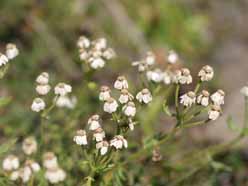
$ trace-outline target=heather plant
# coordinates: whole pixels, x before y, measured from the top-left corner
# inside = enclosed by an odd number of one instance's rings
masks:
[[[241,91],[245,98],[245,119],[243,128],[238,128],[230,118],[228,121],[229,128],[239,133],[237,137],[230,142],[187,152],[184,157],[179,156],[176,162],[169,157],[165,158],[163,152],[168,149],[175,148],[174,139],[186,129],[202,125],[206,125],[218,119],[221,115],[225,97],[225,93],[221,88],[211,93],[208,89],[208,84],[214,77],[214,71],[211,66],[205,65],[199,70],[197,77],[193,77],[189,69],[178,65],[181,60],[178,54],[172,50],[168,52],[166,63],[163,68],[158,65],[155,55],[151,51],[146,54],[143,59],[133,62],[131,66],[137,67],[137,82],[132,82],[132,77],[121,74],[115,77],[115,81],[104,84],[100,84],[91,77],[111,61],[115,61],[117,55],[113,49],[109,47],[106,38],[100,38],[93,41],[82,35],[77,42],[83,75],[83,87],[74,87],[69,83],[57,82],[56,75],[51,77],[49,72],[41,72],[34,81],[36,86],[34,90],[35,94],[29,109],[38,116],[33,125],[36,125],[32,136],[24,136],[20,144],[20,138],[6,146],[1,146],[1,150],[7,155],[2,159],[1,182],[5,185],[26,185],[33,186],[60,185],[111,186],[132,185],[157,184],[140,179],[154,166],[159,166],[166,164],[164,170],[166,174],[161,177],[160,184],[169,185],[180,185],[182,181],[187,180],[189,176],[180,175],[180,171],[194,172],[208,165],[215,167],[225,167],[221,163],[213,161],[216,155],[229,149],[247,135],[248,88],[244,87]],[[157,123],[145,123],[143,118],[149,121],[149,115],[144,113],[154,112],[153,101],[161,97],[162,107],[158,112],[173,119],[172,127],[166,131],[162,130],[149,136],[143,131],[146,125],[156,127]],[[8,44],[6,48],[6,54],[0,54],[0,69],[3,78],[9,65],[8,61],[13,59],[18,55],[19,51],[14,44]],[[97,104],[99,109],[91,113],[88,103]],[[177,151],[172,151],[171,157],[178,156]],[[79,96],[82,91],[86,92],[83,99]],[[0,106],[4,105],[5,100],[1,97]],[[81,109],[88,110],[82,114]],[[189,91],[184,91],[187,86]],[[56,127],[56,122],[61,124]]]

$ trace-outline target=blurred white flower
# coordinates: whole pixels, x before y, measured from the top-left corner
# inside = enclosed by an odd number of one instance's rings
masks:
[[[127,89],[122,89],[121,92],[119,99],[118,99],[121,104],[123,104],[127,103],[127,102],[132,100],[133,98],[132,94],[130,93],[129,92]]]
[[[93,41],[94,48],[97,50],[105,50],[107,47],[107,42],[106,38],[98,38],[100,39],[95,39],[97,40]]]
[[[39,98],[35,98],[32,103],[31,108],[32,111],[37,112],[41,112],[39,111],[44,110],[46,105],[44,101],[42,100],[44,99]]]
[[[50,85],[46,84],[48,85],[37,85],[36,88],[36,92],[40,95],[44,95],[48,94],[51,88]]]
[[[209,97],[210,95],[208,91],[204,90],[202,90],[202,92],[198,95],[197,99],[197,103],[203,106],[207,107],[209,104]]]
[[[6,54],[7,58],[11,60],[12,59],[13,59],[17,56],[19,55],[19,51],[15,44],[10,43],[6,45]]]
[[[92,116],[91,116],[88,121],[89,129],[90,130],[96,130],[96,129],[101,127],[100,122],[100,116],[96,114]]]
[[[12,181],[16,181],[19,177],[20,175],[19,170],[15,170],[17,171],[13,171],[10,175],[10,180]]]
[[[146,104],[152,101],[152,97],[151,92],[147,89],[146,88],[141,91],[139,92],[138,93],[136,96],[136,98],[139,102],[143,103],[142,102]]]
[[[102,86],[100,90],[99,99],[99,100],[104,101],[105,101],[111,97],[110,92],[111,94],[111,91],[109,87],[107,86]]]
[[[198,75],[200,77],[201,81],[209,81],[213,79],[214,75],[214,71],[212,67],[207,65],[203,67],[202,68],[199,72]]]
[[[156,59],[154,53],[150,51],[148,52],[147,52],[145,60],[146,64],[150,66],[153,65],[154,65]]]
[[[219,90],[214,93],[211,95],[211,99],[215,105],[220,105],[224,104],[225,91],[224,93],[224,91],[219,89]]]
[[[66,177],[66,174],[64,170],[58,167],[55,168],[46,170],[45,175],[45,179],[47,179],[50,183],[54,184],[64,181]]]
[[[76,134],[73,139],[74,142],[78,145],[87,145],[87,138],[86,131],[84,130],[78,130],[76,133]]]
[[[89,60],[89,61],[91,68],[96,69],[103,68],[105,65],[105,60],[100,57],[91,57]]]
[[[134,102],[128,102],[123,108],[124,114],[129,117],[134,117],[136,113],[136,108]]]
[[[86,37],[84,36],[80,36],[77,42],[77,46],[80,48],[85,49],[85,48],[89,48],[91,44],[90,40]]]
[[[57,158],[53,152],[46,152],[43,156],[43,166],[47,169],[53,169],[58,167],[58,165]]]
[[[3,161],[2,166],[3,170],[8,171],[10,171],[15,170],[19,168],[19,160],[17,156],[13,155],[8,155]]]
[[[33,171],[31,172],[35,172],[33,173],[40,171],[41,167],[40,167],[39,163],[36,162],[32,160],[27,160],[25,163],[25,167],[27,166]]]
[[[8,59],[4,54],[0,53],[0,67],[8,63]]]
[[[89,58],[90,55],[88,54],[90,53],[86,52],[88,51],[83,48],[82,47],[79,51],[79,54],[80,60],[85,61]]]
[[[196,96],[194,92],[192,91],[189,92],[185,94],[180,97],[181,98],[180,103],[187,107],[193,106],[191,105],[194,104],[196,100]]]
[[[248,86],[244,86],[240,91],[242,95],[243,94],[245,97],[248,97]]]
[[[151,81],[156,82],[154,83],[158,83],[162,81],[163,81],[164,77],[164,74],[160,69],[156,69],[152,71],[147,71],[146,75],[148,80]]]
[[[109,144],[107,141],[101,141],[96,144],[96,149],[100,149],[100,151],[101,155],[105,155],[106,154],[108,150]]]
[[[174,51],[173,50],[169,51],[169,53],[167,59],[170,64],[175,64],[178,60],[178,54]]]
[[[41,85],[47,85],[49,82],[49,74],[47,72],[43,72],[36,78],[36,82]]]
[[[114,88],[115,88],[119,90],[124,89],[128,89],[128,83],[125,77],[123,76],[119,76],[115,82],[114,84]]]
[[[34,137],[27,137],[29,138],[25,138],[22,144],[22,148],[23,152],[27,155],[29,155],[33,154],[37,152],[37,142]]]
[[[190,73],[190,70],[186,68],[182,68],[181,70],[177,70],[175,73],[175,78],[174,76],[175,83],[185,84],[189,84],[192,83],[192,77]]]
[[[108,98],[104,104],[103,110],[108,113],[112,113],[116,111],[118,107],[118,104],[116,100],[112,98]]]
[[[170,73],[165,71],[164,73],[163,71],[163,81],[165,85],[169,85],[171,83],[172,79],[171,78],[171,74]]]
[[[111,48],[107,48],[104,52],[103,50],[103,54],[102,54],[105,59],[109,60],[113,59],[116,55],[114,50]]]
[[[105,139],[105,134],[104,130],[100,127],[98,128],[95,130],[94,129],[93,135],[93,139],[97,140],[95,141],[98,142],[103,141],[104,137]]]
[[[143,72],[147,70],[148,69],[148,65],[144,60],[142,61],[134,61],[132,64],[132,66],[138,66],[138,70],[139,72]]]
[[[72,87],[69,85],[65,83],[59,83],[55,86],[54,91],[54,93],[57,95],[61,96],[65,96],[66,95],[72,91]]]
[[[71,97],[67,96],[60,96],[56,99],[53,100],[56,101],[56,106],[60,108],[66,108],[71,109],[75,108],[75,107],[77,103],[77,98],[74,96]]]
[[[212,106],[208,113],[208,117],[210,120],[214,120],[218,119],[219,115],[220,117],[221,110],[220,106],[216,105],[212,105]]]
[[[126,148],[128,147],[128,143],[126,139],[121,135],[118,135],[114,137],[110,142],[110,146],[113,146],[117,149],[122,149],[123,147]]]
[[[19,176],[21,179],[23,183],[27,183],[30,179],[32,175],[32,171],[30,167],[26,166],[25,167],[20,169],[19,172]]]

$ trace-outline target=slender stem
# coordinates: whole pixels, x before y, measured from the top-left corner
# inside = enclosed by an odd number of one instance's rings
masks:
[[[201,120],[203,121],[198,121],[191,123],[187,124],[183,124],[183,126],[181,127],[185,128],[189,128],[200,125],[207,123],[209,120]]]
[[[179,103],[178,98],[179,96],[180,86],[178,83],[176,86],[175,97],[175,101],[176,111],[178,114],[179,110]]]
[[[199,80],[194,90],[194,91],[196,94],[199,90],[201,86],[202,82],[203,81]]]
[[[248,128],[248,97],[245,97],[245,105],[244,118],[244,124],[243,128],[246,129],[244,128]]]

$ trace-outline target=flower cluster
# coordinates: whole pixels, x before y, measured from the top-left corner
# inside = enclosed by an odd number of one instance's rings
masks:
[[[65,83],[58,83],[54,88],[54,92],[55,96],[54,100],[55,104],[59,107],[63,107],[72,108],[74,107],[76,103],[76,99],[74,98],[70,98],[68,97],[68,93],[71,93],[72,89],[73,88],[69,85]],[[48,94],[51,88],[51,87],[49,84],[49,74],[46,72],[44,72],[40,74],[36,79],[37,86],[36,87],[36,91],[39,96],[44,96]],[[34,99],[31,106],[31,110],[35,112],[39,112],[45,109],[46,108],[46,104],[43,98],[38,97]]]
[[[83,36],[81,36],[78,40],[77,45],[79,48],[80,60],[84,61],[93,69],[97,69],[102,68],[106,65],[104,64],[109,60],[113,59],[115,56],[115,51],[111,48],[109,48],[107,44],[107,40],[104,38],[100,38],[93,41],[90,41],[87,37]]]
[[[10,43],[6,45],[6,49],[5,54],[1,53],[0,54],[0,67],[7,64],[10,60],[14,59],[15,57],[19,55],[19,51],[15,44]]]
[[[119,95],[118,99],[115,99],[112,95],[111,89],[107,86],[100,87],[99,100],[104,102],[103,107],[104,112],[112,114],[112,120],[116,123],[118,132],[116,134],[110,141],[106,140],[105,130],[102,127],[102,120],[100,115],[96,114],[92,115],[88,120],[88,128],[92,135],[92,139],[95,143],[96,149],[100,150],[100,155],[105,155],[108,151],[109,147],[113,147],[117,149],[127,148],[128,144],[127,140],[122,136],[128,129],[133,130],[136,123],[134,120],[136,113],[135,98],[128,89],[129,85],[127,79],[123,76],[119,76],[114,83],[114,87],[117,91]],[[72,140],[78,145],[88,145],[88,136],[86,130],[78,130],[76,134]],[[148,104],[152,99],[152,95],[148,89],[144,89],[137,93],[136,98],[138,102]]]

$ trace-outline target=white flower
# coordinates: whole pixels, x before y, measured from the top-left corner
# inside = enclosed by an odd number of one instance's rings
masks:
[[[30,179],[32,174],[32,171],[30,167],[26,166],[25,167],[20,169],[19,172],[19,176],[22,180],[23,183],[27,183]]]
[[[121,92],[119,99],[118,99],[121,104],[124,104],[133,99],[133,96],[129,93],[127,89],[122,89]]]
[[[180,97],[181,99],[180,103],[187,107],[193,106],[191,105],[194,104],[196,100],[196,97],[194,92],[191,91],[185,94]]]
[[[100,122],[100,116],[96,114],[92,116],[91,116],[88,121],[89,129],[90,130],[96,130],[96,129],[101,127]]]
[[[63,83],[59,83],[55,86],[54,91],[54,93],[57,95],[64,96],[72,91],[72,87],[70,85]]]
[[[128,119],[129,123],[128,126],[129,124],[129,128],[132,132],[134,129],[134,125],[137,123],[133,122],[132,118],[130,118]]]
[[[96,149],[100,149],[100,151],[101,155],[105,155],[106,154],[108,150],[109,144],[107,141],[101,141],[96,144]]]
[[[8,59],[4,54],[0,53],[0,67],[8,63]]]
[[[36,172],[40,171],[41,168],[40,167],[39,163],[36,162],[32,160],[27,160],[25,163],[25,168],[27,166],[33,171],[31,172]]]
[[[93,135],[93,139],[97,140],[95,141],[98,142],[103,141],[104,137],[105,139],[105,134],[104,130],[100,127],[95,130],[94,131]]]
[[[245,86],[240,90],[241,94],[242,94],[246,97],[248,97],[248,87],[246,86]]]
[[[142,103],[142,102],[146,104],[152,101],[152,96],[149,90],[145,88],[146,89],[144,89],[137,94],[136,97],[137,100]]]
[[[74,142],[78,145],[87,145],[87,138],[86,131],[84,130],[78,130],[76,133],[76,134],[73,139]]]
[[[109,60],[113,59],[116,55],[114,50],[111,48],[106,49],[105,51],[103,51],[102,55],[105,59]]]
[[[97,50],[105,50],[107,47],[107,40],[104,38],[100,38],[94,41],[93,42],[94,48]]]
[[[114,88],[115,88],[119,90],[124,89],[128,89],[128,83],[125,77],[123,76],[119,76],[115,82],[114,84]]]
[[[41,112],[39,111],[44,110],[46,105],[44,101],[42,100],[44,99],[39,98],[35,98],[32,103],[31,108],[32,111],[37,112]]]
[[[224,104],[224,100],[225,92],[223,90],[219,90],[217,91],[213,94],[211,95],[211,99],[215,105],[220,105]]]
[[[201,81],[208,81],[212,80],[212,79],[214,76],[214,72],[213,68],[207,65],[203,67],[202,68],[199,72],[198,75],[200,77]]]
[[[25,139],[24,140],[22,144],[22,148],[23,152],[27,155],[29,155],[33,154],[37,152],[37,142],[34,137],[29,137]]]
[[[40,95],[44,95],[48,94],[51,88],[50,85],[46,84],[48,85],[37,85],[36,88],[36,92]]]
[[[103,110],[106,112],[111,113],[115,112],[117,110],[118,106],[118,104],[116,100],[112,98],[108,98],[104,104]]]
[[[84,36],[80,36],[77,42],[77,46],[80,48],[86,49],[84,48],[89,48],[91,44],[90,40],[86,37]]]
[[[143,72],[148,69],[148,64],[144,61],[136,61],[132,63],[132,66],[138,66],[138,70],[139,72]]]
[[[80,60],[85,61],[89,58],[89,53],[83,48],[82,47],[79,51],[79,54]]]
[[[104,101],[105,101],[111,97],[110,92],[111,94],[111,91],[109,87],[107,86],[102,86],[100,90],[99,99],[99,100]]]
[[[123,147],[127,148],[128,147],[128,143],[126,139],[122,136],[120,135],[118,135],[114,137],[110,142],[110,146],[113,146],[117,149],[122,149]]]
[[[154,53],[150,51],[148,52],[147,52],[145,60],[146,64],[150,66],[154,64],[156,59],[154,54],[152,54]]]
[[[162,71],[160,69],[156,69],[153,71],[147,71],[146,75],[148,80],[151,81],[156,82],[154,83],[158,83],[162,81],[163,81],[164,76],[162,75],[164,75]]]
[[[105,60],[100,57],[93,57],[89,59],[89,61],[91,68],[96,69],[103,68],[105,65]]]
[[[11,60],[12,59],[14,59],[17,55],[18,57],[19,51],[15,44],[10,43],[6,45],[6,54],[7,58]]]
[[[43,166],[47,169],[53,169],[58,167],[58,165],[57,158],[53,152],[46,152],[43,156]]]
[[[169,53],[167,59],[170,64],[175,64],[178,60],[178,54],[174,51],[173,50],[169,51]]]
[[[47,179],[50,183],[54,184],[64,181],[66,177],[66,174],[64,170],[58,167],[55,168],[46,170],[45,175],[45,179]]]
[[[136,113],[136,108],[134,102],[128,102],[123,108],[124,114],[129,117],[134,117]]]
[[[43,72],[36,78],[36,82],[41,85],[47,85],[49,81],[49,74],[47,72]]]
[[[221,110],[220,106],[214,105],[213,104],[211,108],[208,112],[208,117],[210,120],[214,120],[218,119],[219,115],[220,117]]]
[[[13,171],[10,175],[10,179],[11,181],[15,181],[19,178],[20,174],[18,169],[17,171]]]
[[[198,95],[197,99],[197,103],[201,105],[206,107],[207,106],[209,105],[209,97],[210,95],[208,91],[204,90],[203,89],[200,95]]]
[[[8,171],[10,171],[15,170],[19,168],[19,161],[18,157],[17,157],[14,155],[8,155],[3,161],[2,165],[3,169],[3,170]]]
[[[66,96],[59,96],[57,99],[57,101],[55,98],[56,102],[56,106],[60,108],[66,108],[71,109],[75,108],[75,107],[77,103],[77,98],[74,96],[70,97]]]
[[[165,85],[169,85],[171,82],[172,81],[171,76],[169,72],[163,72],[163,81]]]
[[[189,69],[185,68],[180,69],[182,70],[177,70],[175,76],[175,83],[185,84],[189,84],[192,83],[192,77],[190,73]]]

